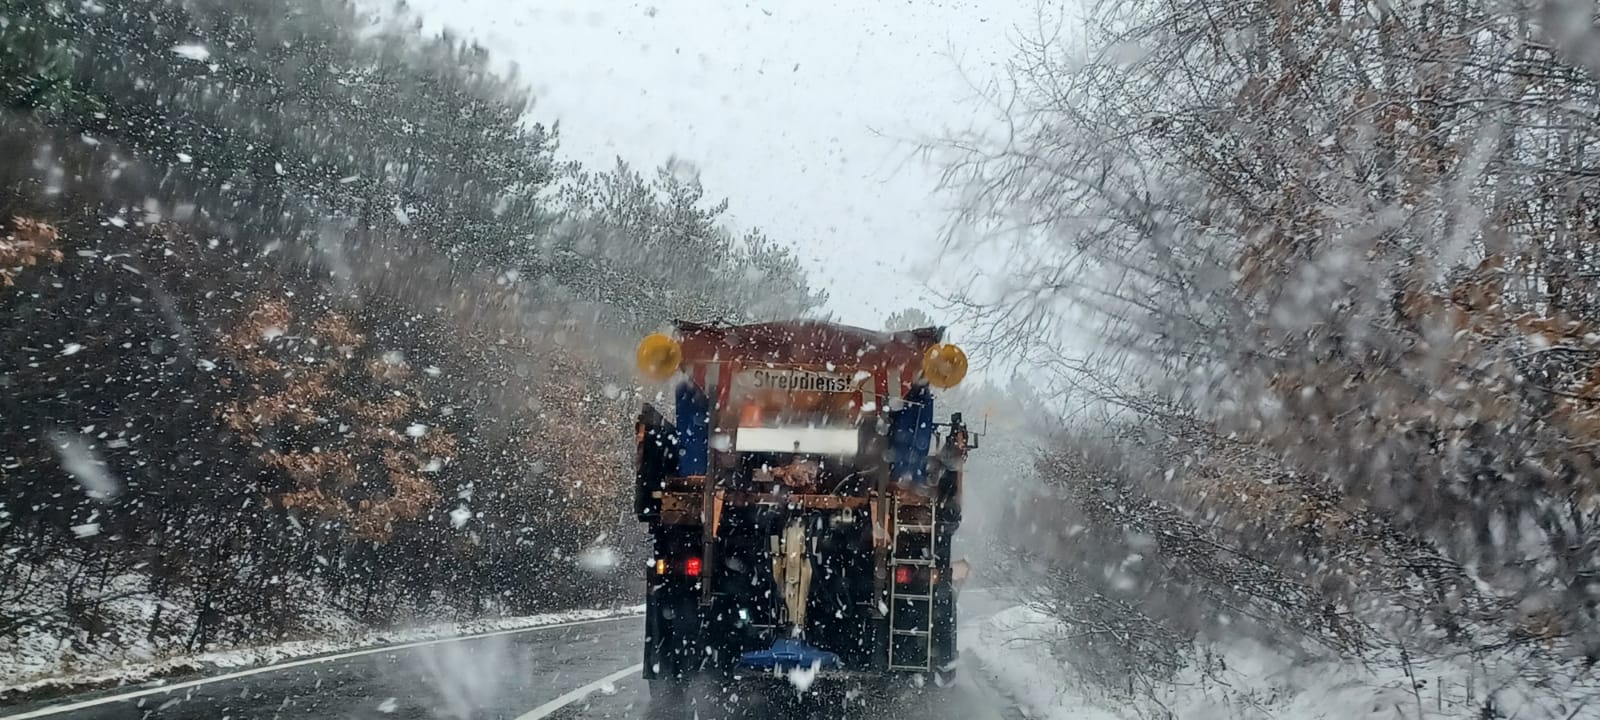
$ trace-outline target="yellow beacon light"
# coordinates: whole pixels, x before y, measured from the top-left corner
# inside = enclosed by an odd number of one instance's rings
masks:
[[[930,384],[941,389],[947,389],[955,386],[961,382],[968,370],[968,362],[965,353],[957,346],[947,343],[940,343],[929,348],[924,354],[921,372]]]
[[[677,341],[662,333],[654,333],[642,339],[636,351],[636,361],[639,369],[647,378],[658,382],[666,380],[676,372],[683,360],[682,348]]]

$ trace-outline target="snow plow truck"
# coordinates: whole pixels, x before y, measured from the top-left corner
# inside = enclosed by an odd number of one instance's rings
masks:
[[[965,561],[951,559],[952,540],[962,518],[963,462],[977,440],[958,413],[936,420],[934,390],[954,387],[967,374],[967,356],[936,327],[889,333],[811,321],[738,325],[677,322],[672,332],[647,335],[637,347],[637,365],[645,377],[671,391],[673,419],[646,403],[637,418],[635,512],[653,538],[653,561],[648,566],[643,671],[654,699],[679,699],[690,681],[722,683],[757,677],[847,678],[869,686],[920,676],[914,683],[944,687],[953,682],[956,664],[956,590],[966,572]]]

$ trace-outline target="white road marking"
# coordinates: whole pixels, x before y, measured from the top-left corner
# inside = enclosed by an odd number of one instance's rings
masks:
[[[444,643],[618,621],[636,618],[640,613],[632,613],[619,617],[573,621],[491,632],[474,635],[458,636],[384,646],[297,660],[254,668],[178,683],[147,688],[130,692],[44,708],[15,715],[0,715],[0,720],[24,720],[49,716],[101,705],[133,699],[264,673],[278,671],[302,666]]]
[[[614,683],[634,674],[642,672],[642,663],[625,668],[593,682],[569,692],[532,710],[517,717],[516,720],[540,720],[560,709],[584,698],[608,684]]]

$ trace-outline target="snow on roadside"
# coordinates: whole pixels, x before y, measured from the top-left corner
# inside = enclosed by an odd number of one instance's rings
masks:
[[[1064,674],[1071,671],[1052,653],[1051,641],[1066,631],[1062,622],[1040,611],[1026,606],[1017,606],[992,615],[979,623],[975,633],[963,633],[958,641],[962,655],[976,659],[979,672],[984,673],[992,685],[1013,700],[1029,720],[1121,720],[1118,716],[1091,705],[1087,699],[1070,689],[1071,683],[1064,682]]]
[[[39,673],[18,677],[25,666],[9,657],[0,659],[0,701],[45,694],[56,694],[101,687],[129,685],[177,675],[256,667],[296,659],[347,651],[532,628],[562,623],[642,614],[644,605],[609,609],[588,609],[532,615],[435,624],[410,628],[360,631],[334,638],[296,641],[212,651],[148,661],[125,662],[88,671],[39,677]]]
[[[1474,665],[1457,661],[1359,663],[1330,659],[1300,661],[1265,646],[1239,641],[1211,644],[1212,657],[1220,659],[1207,677],[1192,666],[1153,693],[1141,695],[1110,693],[1081,681],[1069,662],[1052,651],[1070,631],[1064,623],[1039,609],[1019,605],[991,616],[962,637],[962,655],[974,659],[993,685],[1014,700],[1029,720],[1143,720],[1172,717],[1193,720],[1341,720],[1371,717],[1421,720],[1482,718],[1485,699],[1492,694],[1496,717],[1536,720],[1600,719],[1600,681],[1578,668],[1565,677],[1522,678],[1523,664],[1510,659]]]

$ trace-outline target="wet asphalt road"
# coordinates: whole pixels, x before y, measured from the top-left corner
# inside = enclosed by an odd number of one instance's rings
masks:
[[[0,720],[44,718],[51,720],[286,720],[298,719],[581,720],[658,720],[663,710],[651,707],[646,682],[633,670],[641,660],[642,617],[633,617],[446,642],[311,663],[134,697],[121,697],[152,686],[125,687],[37,704],[0,708]],[[903,689],[888,697],[827,693],[798,700],[792,688],[779,685],[767,691],[744,685],[732,701],[698,714],[701,719],[857,718],[865,720],[1017,720],[1021,715],[983,680],[983,671],[964,661],[957,686],[935,693]],[[980,592],[963,593],[961,609],[964,627],[1003,607]],[[619,672],[624,676],[575,699],[571,693]],[[66,707],[97,698],[111,701],[72,709]],[[167,680],[169,686],[189,679]]]

